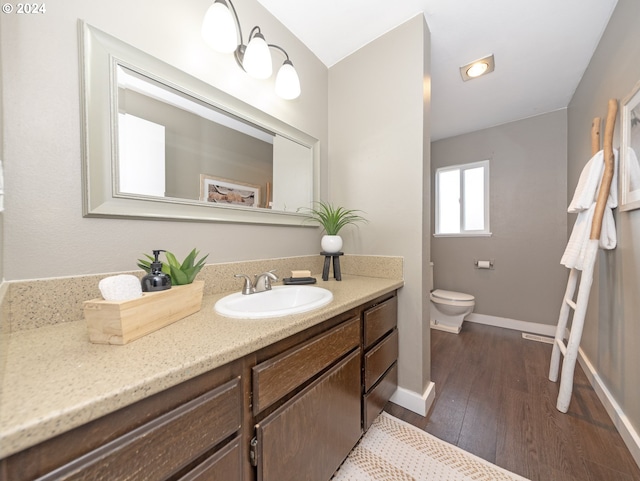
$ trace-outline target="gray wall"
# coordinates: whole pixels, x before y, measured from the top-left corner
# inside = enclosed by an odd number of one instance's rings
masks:
[[[566,186],[567,118],[566,109],[439,141],[432,142],[432,178],[435,183],[435,170],[440,167],[490,159],[490,237],[434,237],[431,242],[432,258],[434,265],[434,287],[468,293],[476,297],[475,313],[543,324],[556,324],[563,294],[566,287],[567,271],[559,262],[567,242],[566,227],[567,190]],[[475,269],[474,259],[495,261],[493,270]]]
[[[201,22],[211,1],[129,0],[68,0],[51,8],[43,15],[0,15],[0,44],[3,79],[2,119],[6,188],[4,271],[5,279],[14,280],[123,271],[133,269],[141,253],[162,247],[182,258],[194,247],[209,255],[208,262],[217,262],[313,254],[318,252],[319,229],[310,228],[117,219],[82,218],[81,148],[78,35],[78,19],[83,19],[97,28],[215,86],[320,140],[322,183],[326,195],[326,170],[328,69],[310,51],[255,0],[244,0],[237,7],[245,36],[253,25],[260,25],[269,42],[283,46],[288,52],[301,78],[302,96],[294,101],[281,100],[274,94],[274,79],[264,81],[252,79],[238,67],[232,55],[217,54],[204,43],[200,34]]]
[[[618,245],[615,250],[599,253],[581,345],[582,349],[636,431],[640,430],[640,333],[640,210],[615,213]],[[569,194],[573,193],[581,171],[590,156],[590,125],[594,117],[606,117],[608,98],[624,99],[640,79],[640,3],[636,0],[619,0],[599,45],[568,108],[568,176]],[[620,145],[619,115],[613,147]],[[571,227],[575,219],[570,219]]]
[[[425,301],[429,286],[425,284],[424,258],[429,259],[428,227],[429,221],[428,183],[430,158],[429,149],[429,118],[430,112],[428,82],[430,71],[430,35],[423,15],[418,15],[333,66],[329,73],[329,176],[330,200],[350,208],[364,210],[370,222],[355,229],[344,229],[345,252],[363,254],[400,255],[404,257],[404,271],[405,287],[400,291],[399,324],[400,339],[399,380],[400,386],[421,396],[430,382],[429,314]],[[422,219],[426,209],[426,224]]]

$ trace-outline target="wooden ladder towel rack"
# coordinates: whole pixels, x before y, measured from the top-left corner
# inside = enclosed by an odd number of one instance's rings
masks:
[[[572,393],[574,372],[584,324],[593,277],[593,273],[598,250],[603,218],[614,173],[613,135],[618,107],[617,99],[609,99],[603,147],[605,166],[597,198],[587,247],[585,253],[582,271],[572,267],[562,304],[554,340],[549,372],[549,380],[557,382],[561,358],[561,353],[564,357],[558,397],[556,406],[559,411],[566,413],[569,407]],[[592,155],[600,151],[600,118],[593,119],[591,135]],[[564,341],[568,321],[571,310],[574,310],[567,345]],[[574,302],[574,296],[579,277],[580,281],[577,297]]]

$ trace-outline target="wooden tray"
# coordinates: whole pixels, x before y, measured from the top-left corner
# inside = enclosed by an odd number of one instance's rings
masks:
[[[204,281],[195,281],[191,284],[173,287],[165,291],[143,293],[142,297],[126,301],[108,301],[101,299],[95,299],[84,302],[84,313],[88,326],[90,341],[94,343],[123,345],[199,311],[201,307],[203,293]]]

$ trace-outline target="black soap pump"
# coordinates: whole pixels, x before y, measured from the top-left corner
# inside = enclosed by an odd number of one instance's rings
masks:
[[[142,292],[151,292],[167,290],[171,288],[171,277],[162,272],[162,262],[158,260],[160,252],[166,252],[163,250],[152,250],[156,260],[150,264],[150,273],[143,277],[141,281]]]

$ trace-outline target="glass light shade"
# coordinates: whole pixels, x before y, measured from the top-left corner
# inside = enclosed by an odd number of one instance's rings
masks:
[[[248,74],[255,78],[262,79],[268,79],[272,74],[272,62],[269,48],[262,34],[256,33],[249,42],[246,48],[242,62],[243,67]]]
[[[215,50],[221,53],[231,53],[235,51],[238,45],[236,26],[233,15],[226,4],[217,1],[210,6],[205,15],[202,25],[201,33],[205,42]]]
[[[301,92],[300,83],[298,75],[291,61],[290,60],[286,60],[279,70],[276,79],[275,86],[276,94],[283,99],[290,100],[297,98]]]

